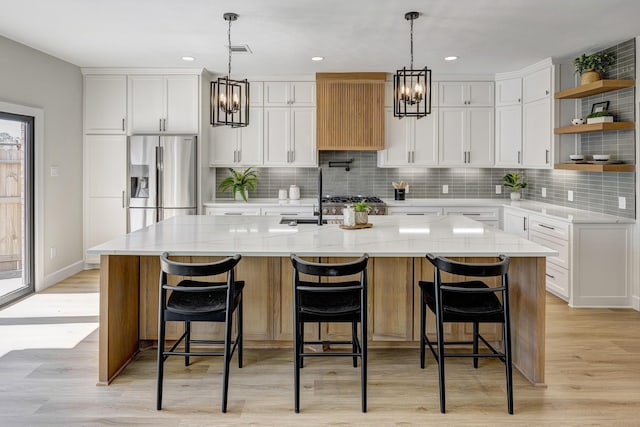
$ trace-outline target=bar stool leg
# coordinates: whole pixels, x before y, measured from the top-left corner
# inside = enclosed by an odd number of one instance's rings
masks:
[[[478,344],[479,328],[479,323],[474,321],[473,326],[473,352],[474,354],[478,354],[479,348]],[[478,358],[474,356],[473,363],[473,365],[477,370],[478,366]]]
[[[185,352],[188,353],[190,352],[190,343],[191,337],[190,339],[191,327],[191,322],[187,321],[185,321],[185,326],[184,324],[185,330]],[[185,367],[188,367],[190,363],[190,359],[189,356],[185,356]]]

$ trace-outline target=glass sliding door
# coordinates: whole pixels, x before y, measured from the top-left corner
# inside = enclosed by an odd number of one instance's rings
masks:
[[[34,291],[34,149],[34,118],[0,111],[0,306],[6,305],[19,298]]]

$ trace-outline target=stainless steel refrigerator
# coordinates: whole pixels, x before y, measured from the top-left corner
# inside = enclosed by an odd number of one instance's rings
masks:
[[[197,159],[196,136],[175,136],[138,135],[129,137],[128,144],[128,192],[129,196],[127,229],[129,233],[164,219],[180,215],[193,215],[197,213],[196,189]]]

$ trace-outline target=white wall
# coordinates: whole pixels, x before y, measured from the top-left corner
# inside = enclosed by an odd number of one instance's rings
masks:
[[[0,53],[2,60],[0,67],[0,101],[42,109],[44,113],[44,130],[41,151],[43,159],[36,159],[37,164],[41,165],[42,187],[35,190],[42,196],[41,217],[35,219],[42,224],[41,236],[42,248],[36,255],[36,263],[41,263],[42,277],[36,278],[36,290],[40,290],[81,269],[82,251],[82,77],[79,67],[0,36]],[[59,166],[59,177],[51,177],[49,172],[52,165]],[[50,259],[50,247],[56,247],[57,257]]]

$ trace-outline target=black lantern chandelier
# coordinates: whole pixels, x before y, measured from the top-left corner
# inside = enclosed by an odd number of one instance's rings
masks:
[[[410,21],[411,35],[411,65],[410,69],[404,68],[397,71],[394,77],[394,117],[414,117],[421,118],[431,113],[431,71],[427,67],[417,70],[413,69],[413,21],[420,16],[419,12],[409,12],[405,14],[405,19]]]
[[[214,126],[246,127],[249,123],[249,83],[247,79],[241,80],[233,80],[230,78],[231,72],[231,57],[232,53],[231,44],[231,22],[238,20],[238,15],[234,13],[225,13],[223,16],[224,20],[228,22],[228,74],[224,77],[219,77],[217,81],[211,82],[211,112],[210,123]]]

